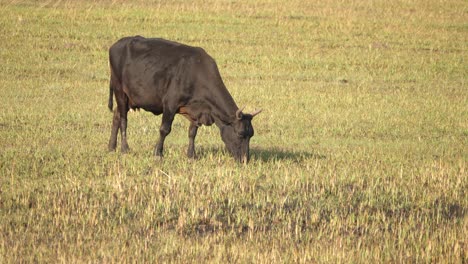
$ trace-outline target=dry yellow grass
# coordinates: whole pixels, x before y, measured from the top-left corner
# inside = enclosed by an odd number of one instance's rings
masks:
[[[466,76],[467,46],[466,1],[348,1],[331,0],[306,3],[302,1],[106,1],[0,1],[0,211],[0,262],[192,262],[277,263],[292,262],[349,263],[466,262],[467,236],[466,212],[468,123]],[[265,109],[254,122],[256,133],[251,142],[253,161],[247,166],[239,166],[224,152],[217,128],[201,128],[197,140],[200,158],[192,163],[185,156],[188,123],[178,116],[167,140],[165,161],[156,163],[151,155],[161,118],[144,112],[131,113],[129,117],[129,142],[132,152],[127,155],[106,152],[112,116],[107,109],[108,77],[107,48],[120,37],[135,34],[166,38],[205,48],[216,60],[226,84],[239,105],[247,105],[247,110]]]

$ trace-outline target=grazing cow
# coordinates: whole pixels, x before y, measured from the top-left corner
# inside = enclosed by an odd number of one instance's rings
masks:
[[[113,95],[115,95],[117,107],[114,111],[111,136],[109,143],[109,150],[116,150],[118,129],[121,133],[121,150],[126,153],[129,149],[126,132],[127,124],[127,114],[130,109],[143,109],[156,115],[163,114],[160,129],[160,137],[155,147],[154,156],[163,157],[163,147],[166,136],[170,133],[175,114],[181,114],[190,121],[189,132],[189,144],[187,152],[187,156],[192,159],[195,155],[194,142],[198,127],[202,125],[210,126],[214,123],[219,127],[221,136],[228,150],[237,161],[245,163],[249,162],[249,140],[255,134],[251,123],[253,117],[262,110],[249,114],[244,114],[237,106],[223,82],[214,59],[201,48],[188,46],[183,44],[158,38],[146,38],[139,36],[122,38],[110,47],[109,55],[111,73],[109,100],[108,105],[111,112],[113,108]]]

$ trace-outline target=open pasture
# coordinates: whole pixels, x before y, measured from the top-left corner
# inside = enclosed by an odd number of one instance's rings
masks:
[[[290,1],[263,0],[247,1],[214,0],[190,1],[0,1],[0,262],[138,262],[287,263],[291,262],[328,263],[386,262],[399,263],[429,262],[466,263],[468,228],[467,214],[468,104],[467,79],[468,3],[462,0]],[[254,119],[255,136],[251,140],[251,163],[247,166],[238,165],[226,154],[216,126],[200,128],[196,141],[198,159],[192,162],[186,158],[188,122],[181,116],[176,117],[171,134],[166,139],[164,160],[157,163],[152,155],[161,119],[143,111],[129,113],[128,137],[131,153],[107,153],[112,117],[107,107],[109,78],[108,47],[119,38],[137,34],[149,37],[161,37],[204,48],[217,62],[224,82],[239,106],[246,105],[247,112],[261,107],[264,111]]]

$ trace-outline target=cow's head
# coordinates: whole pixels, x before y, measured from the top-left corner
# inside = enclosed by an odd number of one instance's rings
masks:
[[[243,108],[236,111],[236,117],[234,122],[221,128],[221,136],[228,150],[238,162],[241,162],[245,164],[248,163],[250,157],[249,152],[249,145],[250,139],[254,134],[254,130],[252,126],[251,122],[254,116],[261,112],[261,109],[251,114],[245,114],[241,112]]]

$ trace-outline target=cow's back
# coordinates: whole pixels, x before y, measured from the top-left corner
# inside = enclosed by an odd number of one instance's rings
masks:
[[[112,70],[121,84],[123,90],[129,99],[130,108],[142,108],[157,114],[162,112],[162,103],[164,97],[169,94],[174,101],[180,100],[178,103],[183,104],[188,102],[182,102],[183,98],[193,98],[197,89],[201,89],[200,80],[212,79],[209,73],[213,69],[217,72],[214,60],[202,49],[158,38],[146,38],[139,36],[122,38],[110,47],[110,62]]]

